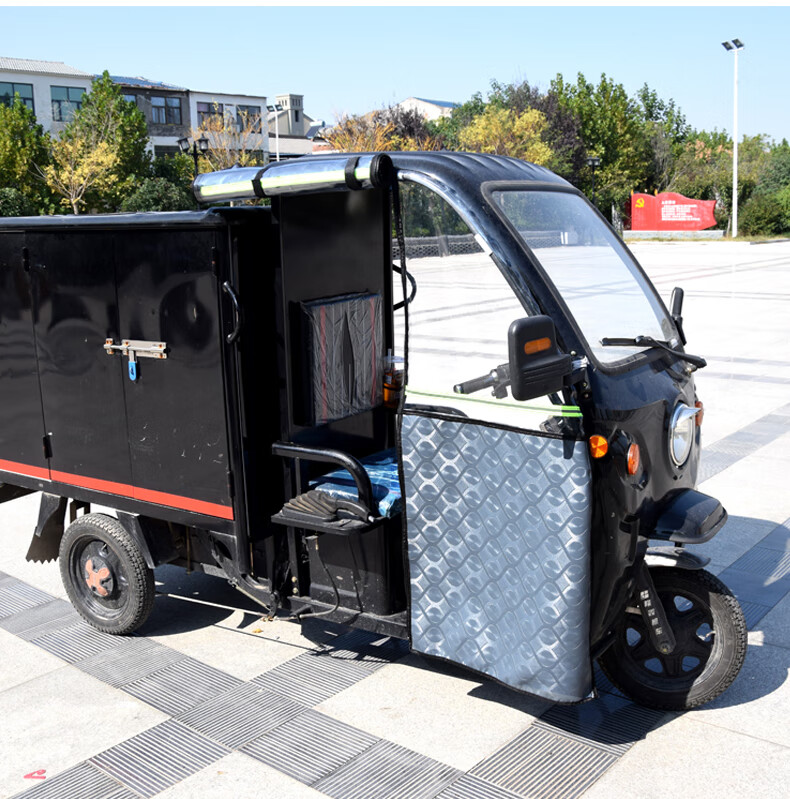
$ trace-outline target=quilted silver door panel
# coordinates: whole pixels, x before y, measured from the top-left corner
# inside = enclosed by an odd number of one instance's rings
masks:
[[[592,689],[589,647],[590,585],[590,468],[585,442],[554,439],[532,433],[499,429],[463,420],[440,419],[405,413],[401,424],[411,592],[412,650],[463,664],[513,687],[554,701],[569,702],[585,699]]]

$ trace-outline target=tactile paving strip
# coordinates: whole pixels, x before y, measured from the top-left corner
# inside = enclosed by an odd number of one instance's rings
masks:
[[[133,737],[92,758],[88,762],[96,766],[143,797],[150,797],[202,769],[228,754],[229,750],[173,720],[169,720]]]
[[[24,582],[11,578],[0,585],[0,619],[4,619],[12,615],[36,606],[52,601],[54,597]]]
[[[241,746],[306,711],[304,706],[282,696],[266,691],[254,683],[246,683],[216,697],[179,716],[179,721],[228,746],[236,748]]]
[[[408,654],[408,645],[406,641],[387,637],[361,630],[355,630],[337,638],[332,642],[323,646],[320,651],[334,658],[350,660],[370,670],[375,670],[388,663],[394,662]]]
[[[44,604],[38,605],[10,616],[0,622],[0,628],[16,635],[24,640],[28,640],[56,630],[79,620],[78,614],[69,603],[62,600],[57,599]]]
[[[272,731],[242,747],[241,751],[305,784],[310,785],[327,776],[377,743],[381,739],[317,712],[310,710]]]
[[[533,724],[508,745],[469,772],[474,776],[530,799],[575,799],[591,786],[619,757],[598,747],[585,744]]]
[[[666,717],[666,713],[642,707],[613,694],[602,694],[597,701],[571,706],[554,706],[544,713],[532,726],[553,733],[560,733],[573,740],[594,746],[617,756],[624,754],[633,744],[645,738],[646,734]]]
[[[114,687],[118,687],[143,678],[177,661],[185,659],[185,655],[175,650],[144,638],[130,637],[126,646],[99,653],[76,664],[80,669]]]
[[[316,705],[370,675],[371,671],[369,667],[347,659],[334,658],[324,653],[309,652],[292,659],[254,679],[253,682],[270,691],[280,694],[309,707]]]
[[[744,614],[746,625],[748,630],[752,630],[762,619],[766,614],[772,610],[772,606],[769,606],[747,601],[738,600]]]
[[[138,795],[119,785],[116,781],[86,762],[73,767],[37,786],[17,795],[26,799],[64,799],[68,797],[79,797],[79,799],[139,799]]]
[[[213,698],[219,694],[229,691],[242,683],[239,679],[199,661],[187,657],[134,682],[124,685],[123,690],[162,711],[174,716],[187,711]]]
[[[438,795],[435,799],[523,799],[519,795],[467,774],[465,774]]]
[[[31,643],[59,657],[69,663],[73,664],[102,652],[113,649],[127,648],[133,646],[129,642],[136,639],[104,634],[80,620],[71,624],[66,625],[55,631],[30,639]]]
[[[314,785],[316,789],[337,799],[430,799],[462,774],[458,770],[388,741],[381,741],[329,776]]]
[[[737,560],[730,568],[746,571],[766,578],[773,581],[787,578],[790,574],[790,552],[784,553],[776,550],[763,548],[758,545],[754,547]]]

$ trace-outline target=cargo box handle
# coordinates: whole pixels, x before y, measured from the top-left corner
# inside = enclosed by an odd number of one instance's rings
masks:
[[[233,287],[229,281],[225,281],[222,286],[223,289],[230,297],[234,307],[235,321],[234,330],[226,335],[227,344],[233,344],[238,338],[241,328],[241,311],[239,302],[237,296]]]

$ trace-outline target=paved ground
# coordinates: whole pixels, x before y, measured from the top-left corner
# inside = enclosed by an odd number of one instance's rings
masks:
[[[27,565],[24,555],[37,512],[36,498],[23,498],[0,508],[0,797],[106,799],[219,797],[297,799],[311,797],[485,799],[577,797],[764,797],[787,796],[790,775],[790,492],[786,489],[790,458],[790,243],[758,245],[713,243],[634,243],[633,249],[666,298],[675,284],[686,288],[685,316],[689,351],[707,356],[710,367],[698,373],[699,394],[706,404],[702,490],[722,499],[731,515],[726,529],[704,548],[721,576],[741,598],[750,624],[749,652],[741,676],[722,697],[700,710],[684,714],[658,713],[638,708],[603,685],[600,699],[577,708],[558,708],[407,654],[401,645],[313,621],[302,628],[286,621],[263,622],[253,607],[221,581],[165,567],[156,571],[160,598],[140,637],[120,639],[99,635],[80,622],[65,602],[56,564]]]

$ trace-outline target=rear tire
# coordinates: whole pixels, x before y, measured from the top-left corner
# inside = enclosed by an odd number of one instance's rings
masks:
[[[104,632],[119,635],[131,633],[143,624],[151,612],[155,595],[153,572],[147,565],[140,546],[130,533],[114,518],[100,514],[87,514],[74,521],[66,530],[61,541],[59,558],[61,575],[67,593],[74,607],[89,624]]]
[[[615,631],[615,642],[599,659],[599,664],[614,685],[639,704],[664,710],[688,710],[710,701],[725,691],[737,676],[745,658],[747,643],[746,623],[738,601],[721,581],[707,571],[694,571],[675,568],[653,568],[650,573],[676,639],[676,649],[669,655],[662,655],[651,645],[642,615],[626,613]]]

